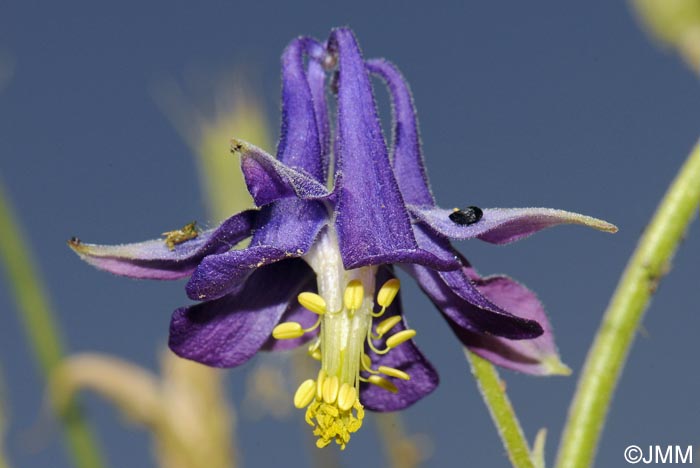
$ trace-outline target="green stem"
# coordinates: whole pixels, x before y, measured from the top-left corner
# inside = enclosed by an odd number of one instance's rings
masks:
[[[465,349],[465,355],[470,364],[472,372],[477,381],[480,391],[498,431],[513,468],[534,468],[528,444],[512,406],[504,390],[503,385],[494,366],[484,359]]]
[[[590,350],[572,402],[559,453],[557,467],[562,468],[587,467],[592,465],[598,443],[610,402],[642,316],[661,279],[669,270],[672,257],[700,205],[700,144],[697,144],[664,197],[631,258],[608,307],[594,342]]]
[[[10,468],[10,466],[4,456],[4,452],[2,449],[2,447],[0,447],[0,468]]]
[[[52,311],[28,249],[24,242],[19,226],[4,193],[0,185],[0,230],[2,237],[0,244],[0,260],[4,265],[8,276],[10,289],[14,294],[20,316],[30,345],[33,349],[36,360],[47,381],[52,371],[62,358],[63,354],[61,341]],[[62,421],[65,427],[69,450],[78,468],[98,468],[104,466],[96,443],[76,404],[72,403],[62,415]]]

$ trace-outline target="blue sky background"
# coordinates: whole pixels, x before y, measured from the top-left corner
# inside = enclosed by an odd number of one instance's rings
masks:
[[[535,290],[548,309],[564,361],[576,371],[574,377],[543,379],[502,372],[530,441],[539,427],[549,428],[548,457],[550,465],[578,373],[607,301],[645,223],[700,132],[700,97],[697,79],[675,56],[652,45],[623,2],[420,2],[396,3],[359,0],[352,2],[3,2],[0,6],[0,48],[14,59],[14,77],[0,94],[0,174],[32,245],[71,350],[110,353],[156,369],[158,349],[166,342],[170,311],[186,302],[181,283],[138,282],[100,273],[79,261],[64,245],[71,235],[102,243],[143,240],[195,218],[207,223],[192,152],[155,103],[153,90],[167,78],[181,79],[191,73],[210,77],[242,67],[251,72],[274,129],[279,119],[279,55],[290,38],[304,33],[324,39],[332,26],[351,25],[368,57],[383,56],[395,61],[410,81],[421,120],[425,156],[435,195],[442,206],[551,206],[597,216],[618,224],[620,231],[615,237],[573,226],[549,230],[521,243],[500,247],[471,242],[458,245],[482,274],[507,273]],[[597,466],[622,466],[622,450],[629,444],[700,444],[698,355],[700,251],[697,225],[692,227],[669,275],[656,294],[621,381],[600,449]],[[504,453],[456,340],[433,307],[408,280],[403,295],[409,322],[419,331],[417,342],[442,374],[439,390],[404,413],[410,431],[429,434],[434,450],[428,466],[506,467]],[[13,302],[0,276],[0,357],[11,420],[7,442],[10,460],[18,467],[70,467],[56,428],[40,421],[44,385],[26,345]],[[245,466],[305,466],[309,461],[298,413],[288,421],[239,419],[239,435]],[[84,400],[112,467],[153,467],[147,434],[124,423],[119,414],[97,397],[87,396]],[[343,465],[382,466],[374,431],[368,423],[343,455]],[[240,404],[251,364],[227,373],[229,396]]]

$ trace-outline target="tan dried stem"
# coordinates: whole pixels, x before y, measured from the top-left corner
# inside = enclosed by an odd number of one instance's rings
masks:
[[[232,432],[233,414],[222,393],[221,377],[218,372],[195,363],[180,359],[167,350],[162,357],[163,376],[159,377],[141,367],[111,356],[90,353],[72,356],[64,361],[55,372],[51,382],[53,403],[60,410],[79,390],[90,390],[109,400],[127,417],[136,424],[147,428],[153,436],[156,455],[161,468],[229,468],[235,466]]]

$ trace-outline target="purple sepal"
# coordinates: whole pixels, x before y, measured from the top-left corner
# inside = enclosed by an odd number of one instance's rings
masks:
[[[258,210],[247,210],[230,217],[215,229],[200,232],[195,238],[176,244],[171,251],[162,238],[138,243],[115,245],[95,245],[72,240],[67,243],[83,260],[99,269],[119,275],[142,279],[174,280],[189,276],[203,258],[209,255],[225,252],[250,235],[253,224],[258,214]]]
[[[384,389],[368,383],[361,383],[360,390],[360,400],[366,409],[379,412],[397,411],[405,408],[413,404],[433,391],[439,385],[439,377],[436,370],[420,351],[413,340],[409,340],[383,355],[378,355],[367,347],[365,351],[370,357],[375,369],[381,366],[391,367],[404,371],[410,375],[410,380],[406,381],[400,379],[384,376],[397,387],[398,392],[394,394]],[[378,349],[384,349],[386,340],[390,336],[408,327],[403,319],[381,339],[373,342]],[[400,313],[402,309],[399,295],[395,300],[382,317],[381,320]],[[382,268],[378,274],[377,281],[378,287],[393,276],[388,269]],[[370,374],[363,372],[365,378]]]
[[[307,310],[298,303],[297,297],[298,293],[290,298],[288,306],[281,318],[280,323],[293,321],[300,323],[304,329],[311,328],[318,321],[319,316]],[[295,339],[278,340],[271,336],[263,346],[261,350],[268,351],[281,351],[293,349],[302,345],[317,337],[320,331],[320,327],[312,331],[306,333],[300,337]],[[316,276],[308,266],[306,273],[307,278],[304,284],[299,290],[299,292],[317,292]]]
[[[257,206],[262,206],[283,198],[294,197],[301,199],[320,199],[327,198],[330,194],[327,188],[311,176],[287,166],[258,147],[241,140],[232,140],[232,149],[241,154],[241,166],[249,192]]]
[[[285,199],[263,208],[259,214],[254,235],[248,248],[208,256],[201,261],[186,286],[187,296],[194,300],[212,300],[234,292],[243,285],[243,280],[257,268],[285,259],[300,257],[306,253],[326,222],[325,210],[319,202]]]
[[[409,209],[416,219],[437,235],[457,240],[463,240],[475,238],[495,244],[507,244],[525,238],[536,232],[546,228],[562,224],[579,224],[612,233],[617,232],[617,227],[600,219],[561,210],[546,208],[490,208],[483,209],[483,216],[478,222],[468,225],[461,225],[452,221],[449,217],[453,210],[444,209],[433,207],[423,208],[409,205]]]
[[[411,92],[408,84],[395,65],[385,59],[373,59],[366,62],[367,69],[384,80],[388,88],[391,99],[394,125],[393,134],[392,156],[391,160],[394,173],[404,199],[407,204],[422,205],[434,205],[434,199],[430,189],[423,159],[416,113]]]
[[[536,321],[518,317],[502,309],[481,294],[462,270],[446,272],[439,272],[417,265],[404,265],[404,269],[411,274],[436,307],[457,326],[473,332],[494,335],[512,339],[530,339],[539,336],[543,333],[543,329]]]
[[[322,182],[327,180],[330,161],[330,126],[326,96],[326,73],[320,61],[326,58],[327,53],[323,45],[312,39],[307,39],[307,52],[309,56],[316,59],[308,60],[307,69],[307,78],[312,96],[313,100],[321,150],[322,170]]]
[[[322,159],[322,149],[315,112],[315,104],[304,67],[304,53],[315,43],[307,38],[299,38],[292,41],[285,50],[282,57],[282,120],[279,143],[277,149],[277,159],[287,166],[309,174],[318,181],[324,181],[324,163]]]
[[[336,226],[342,259],[346,270],[377,262],[377,259],[387,259],[394,252],[409,252],[418,248],[411,229],[410,219],[389,162],[388,154],[377,113],[370,81],[357,43],[350,29],[342,28],[332,30],[328,45],[329,51],[338,57],[337,93],[338,99],[336,139],[334,148],[336,160]]]
[[[543,306],[534,293],[525,286],[506,276],[498,275],[480,278],[474,272],[468,276],[478,278],[473,281],[481,293],[496,304],[520,317],[535,320],[542,326],[544,333],[535,339],[527,340],[510,340],[472,332],[451,324],[456,336],[473,352],[501,367],[533,375],[568,375],[572,372],[561,360],[555,343],[550,323],[545,313]]]
[[[269,338],[272,330],[276,326],[289,303],[308,280],[308,267],[300,260],[290,260],[256,270],[246,282],[246,286],[239,291],[216,300],[178,309],[173,314],[170,327],[169,347],[179,356],[215,367],[233,367],[243,364],[255,354]]]
[[[454,270],[460,268],[460,264],[453,255],[443,255],[439,256],[425,249],[417,248],[407,250],[397,250],[370,255],[366,253],[357,255],[361,260],[354,264],[345,267],[349,269],[368,265],[399,264],[409,263],[427,266],[436,270]],[[348,252],[354,252],[354,249],[348,249]],[[436,252],[441,254],[444,252]]]

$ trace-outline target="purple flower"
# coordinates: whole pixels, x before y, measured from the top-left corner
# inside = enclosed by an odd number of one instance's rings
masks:
[[[186,292],[197,304],[176,310],[171,320],[169,346],[182,357],[217,367],[237,367],[262,349],[281,351],[310,341],[309,354],[322,362],[319,375],[302,382],[294,397],[295,406],[306,409],[306,420],[313,426],[319,448],[335,440],[342,448],[361,425],[365,410],[388,411],[403,409],[431,392],[438,384],[438,374],[412,341],[416,331],[406,327],[392,265],[399,265],[417,281],[466,347],[501,366],[532,374],[564,373],[543,308],[533,293],[507,276],[480,277],[448,241],[476,238],[498,245],[513,242],[556,224],[581,224],[614,233],[617,228],[604,221],[564,211],[543,208],[446,210],[437,207],[430,190],[421,154],[416,117],[410,90],[395,66],[384,60],[365,60],[350,29],[334,29],[325,45],[307,37],[293,40],[282,56],[282,130],[276,158],[243,141],[234,140],[232,148],[240,157],[246,184],[259,209],[240,212],[210,231],[196,232],[192,225],[167,233],[165,239],[115,246],[102,246],[70,241],[70,245],[84,260],[103,270],[135,278],[174,279],[189,277]],[[390,91],[395,123],[391,155],[384,142],[369,75],[381,77]],[[338,99],[332,151],[326,94],[327,74],[332,75],[331,88]],[[242,250],[231,247],[252,235],[250,245]]]

